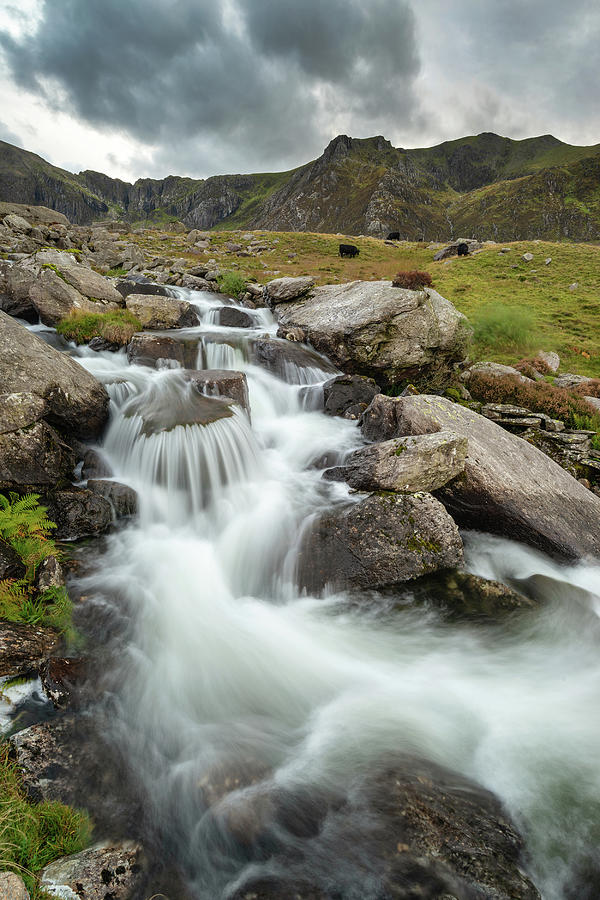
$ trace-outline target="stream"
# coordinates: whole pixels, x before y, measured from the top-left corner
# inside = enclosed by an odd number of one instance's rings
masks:
[[[597,873],[600,830],[600,651],[600,568],[582,565],[566,567],[519,544],[477,533],[464,534],[468,571],[528,589],[542,604],[504,627],[449,622],[429,607],[392,608],[373,594],[302,596],[296,586],[296,555],[303,531],[320,512],[358,500],[343,484],[322,481],[322,470],[364,443],[356,423],[322,414],[322,386],[332,369],[314,353],[305,366],[289,362],[282,378],[253,363],[253,340],[278,328],[267,310],[248,311],[253,328],[226,328],[216,325],[222,297],[174,288],[173,294],[196,305],[202,324],[179,334],[198,343],[198,367],[242,370],[248,379],[251,418],[237,406],[234,414],[210,423],[160,429],[161,421],[185,421],[191,388],[181,369],[129,365],[124,354],[76,349],[78,361],[108,387],[112,418],[101,448],[117,479],[140,493],[140,516],[108,537],[100,567],[81,585],[90,602],[116,604],[129,618],[126,646],[119,658],[108,728],[126,754],[156,826],[175,853],[198,900],[229,897],[249,874],[270,873],[273,854],[246,852],[230,831],[251,832],[260,816],[256,809],[272,789],[300,799],[310,793],[345,796],[359,776],[389,753],[414,753],[472,778],[498,795],[526,839],[528,872],[546,900],[561,900],[586,866]],[[309,862],[302,863],[299,835],[281,825],[276,845],[297,852],[297,871],[316,882],[332,877],[346,898],[372,898],[367,863],[355,847],[315,847]]]

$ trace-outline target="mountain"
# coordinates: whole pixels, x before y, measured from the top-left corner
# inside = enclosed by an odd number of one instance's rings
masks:
[[[49,206],[81,224],[111,218],[162,223],[178,218],[191,227],[206,229],[214,227],[383,235],[395,230],[410,240],[442,240],[459,235],[507,241],[534,238],[591,241],[600,239],[600,146],[570,146],[549,135],[517,141],[487,132],[423,149],[394,148],[384,137],[357,139],[341,135],[332,140],[320,158],[289,172],[217,176],[202,180],[176,176],[159,179],[140,179],[132,184],[90,170],[74,174],[54,166],[34,154],[0,141],[0,200]]]

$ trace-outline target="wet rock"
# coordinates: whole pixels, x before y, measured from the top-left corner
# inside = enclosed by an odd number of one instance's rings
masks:
[[[327,381],[323,386],[324,404],[324,410],[327,415],[339,416],[351,419],[358,419],[374,398],[381,390],[374,380],[365,376],[355,375],[340,375]]]
[[[113,522],[112,507],[109,501],[99,494],[87,489],[73,487],[68,490],[60,490],[52,494],[47,503],[49,518],[57,524],[55,535],[59,540],[77,540],[83,537],[101,534],[109,529]]]
[[[119,518],[137,515],[139,502],[137,492],[129,486],[115,481],[102,479],[89,479],[87,483],[88,489],[98,494],[108,500],[114,512],[115,517]]]
[[[104,841],[76,854],[59,859],[44,868],[39,879],[41,888],[60,897],[71,898],[84,898],[88,900],[130,900],[142,885],[147,865],[141,845],[133,842]]]
[[[186,373],[192,383],[198,388],[200,392],[209,396],[228,398],[236,402],[249,413],[250,407],[247,380],[245,373],[232,370],[224,370],[215,369],[196,371]]]
[[[156,330],[184,327],[192,327],[198,324],[198,316],[196,311],[190,303],[170,297],[162,297],[154,295],[140,294],[130,294],[126,300],[126,307],[141,322],[143,329]]]
[[[253,326],[254,322],[250,316],[242,310],[231,306],[223,306],[219,311],[219,325],[227,327],[233,327],[248,328]]]
[[[85,660],[81,658],[66,658],[52,657],[45,662],[40,671],[41,682],[46,693],[52,702],[55,708],[64,709],[71,703],[74,693],[85,677]]]
[[[463,361],[471,331],[466,319],[452,305],[434,290],[411,291],[391,286],[391,282],[382,281],[366,282],[357,281],[348,284],[314,287],[306,297],[275,306],[275,312],[282,326],[303,328],[312,346],[331,360],[334,365],[346,372],[371,377],[386,388],[408,380],[416,384],[443,385],[449,380],[455,362]]]
[[[114,352],[119,350],[122,345],[116,342],[114,342],[98,336],[91,339],[88,344],[89,349],[99,352],[107,351]]]
[[[457,526],[437,500],[427,493],[406,494],[382,493],[372,495],[345,510],[322,516],[303,543],[298,568],[300,585],[310,592],[319,592],[327,585],[337,588],[377,588],[410,580],[431,572],[460,566],[463,550]]]
[[[0,539],[0,580],[9,579],[19,579],[24,575],[25,569],[20,557],[12,548],[9,544],[5,543],[4,540]]]
[[[168,431],[178,426],[195,425],[208,425],[221,419],[231,417],[234,413],[231,399],[205,396],[192,386],[188,394],[177,397],[166,397],[163,402],[159,402],[148,409],[144,398],[134,395],[122,409],[124,417],[138,416],[141,420],[140,434],[146,437]]]
[[[430,492],[438,489],[456,477],[464,470],[467,451],[467,438],[448,431],[442,431],[435,434],[393,439],[365,447],[351,453],[341,466],[326,470],[323,477],[329,480],[345,481],[352,487],[360,491]]]
[[[170,296],[167,288],[162,285],[142,280],[132,280],[128,279],[117,282],[115,286],[122,298],[126,298],[132,294],[139,295]]]
[[[178,340],[170,336],[135,333],[127,348],[127,355],[129,363],[156,367],[160,367],[162,361],[172,361],[176,367],[185,367],[193,369],[196,365],[197,349],[197,340],[189,342]]]
[[[465,572],[449,571],[426,577],[410,586],[415,601],[434,605],[444,610],[450,619],[489,622],[498,622],[514,612],[531,610],[538,608],[538,603],[501,583]]]
[[[473,411],[440,397],[424,395],[392,398],[379,395],[364,415],[363,433],[370,439],[413,434],[435,433],[447,429],[468,437],[468,450],[464,473],[436,493],[461,525],[504,535],[566,558],[600,557],[600,501],[540,450]],[[563,434],[552,434],[553,441],[562,438]]]
[[[5,871],[0,873],[0,900],[30,900],[30,896],[23,880],[20,876],[12,872]]]
[[[92,478],[104,478],[113,475],[111,468],[102,453],[93,449],[88,449],[83,458],[83,463],[81,475],[83,481]]]
[[[71,448],[64,443],[56,431],[43,420],[23,429],[0,434],[0,490],[13,490],[20,493],[45,490],[59,482],[71,479],[75,463],[75,456]]]
[[[61,643],[61,637],[56,631],[50,628],[8,622],[0,619],[0,676],[19,676],[38,671],[47,660],[58,651]]]
[[[327,371],[336,372],[332,364],[305,346],[286,341],[269,338],[259,338],[254,343],[254,354],[256,363],[263,366],[275,375],[286,381],[290,373],[297,373],[298,369],[309,368],[318,368]]]
[[[315,285],[315,279],[311,276],[303,276],[299,277],[284,277],[272,280],[265,285],[265,294],[268,303],[280,303],[294,300],[306,294]]]
[[[41,562],[38,568],[36,576],[36,587],[39,592],[43,592],[53,588],[60,588],[65,586],[65,577],[63,569],[58,559],[54,556],[49,556]]]
[[[32,393],[46,402],[48,410],[47,419],[53,425],[83,439],[91,438],[100,434],[108,417],[108,395],[102,385],[80,365],[66,354],[61,354],[6,314],[0,312],[0,382],[5,393],[24,392]]]
[[[306,334],[302,329],[293,327],[294,328],[287,328],[280,325],[277,330],[276,335],[279,338],[294,342],[304,343],[306,340]]]

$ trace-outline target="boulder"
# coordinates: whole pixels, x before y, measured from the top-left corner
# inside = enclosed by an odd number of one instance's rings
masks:
[[[25,568],[20,557],[12,547],[0,537],[0,580],[9,579],[20,579],[25,573]]]
[[[281,324],[287,328],[298,327],[303,329],[309,342],[343,371],[370,376],[385,388],[409,380],[417,384],[422,383],[441,385],[446,383],[455,363],[463,360],[471,333],[467,320],[453,305],[434,290],[412,291],[392,286],[391,282],[381,281],[365,282],[357,281],[348,284],[317,286],[305,297],[275,307],[275,313]]]
[[[112,476],[113,472],[101,451],[92,449],[88,449],[83,456],[83,463],[81,475],[82,480],[95,479],[101,479]]]
[[[28,234],[32,229],[32,225],[25,219],[21,216],[14,213],[4,216],[3,224],[14,232]]]
[[[340,375],[329,380],[323,385],[324,411],[327,415],[338,416],[351,419],[358,419],[380,390],[374,380],[365,376],[355,375]]]
[[[0,872],[0,900],[30,900],[30,895],[21,877],[13,872],[5,871]]]
[[[459,566],[462,560],[463,546],[457,527],[442,505],[427,493],[404,494],[381,493],[372,495],[348,508],[322,516],[304,541],[300,554],[298,570],[300,585],[312,593],[319,593],[324,587],[372,589],[407,581],[431,572]]]
[[[559,354],[553,351],[544,351],[540,350],[536,355],[537,358],[542,360],[548,367],[552,373],[556,373],[560,365],[560,359]]]
[[[467,255],[482,248],[483,244],[474,239],[459,238],[441,249],[434,255],[434,261],[441,261],[457,255]],[[466,254],[463,251],[459,253],[460,246],[466,247]]]
[[[104,479],[89,479],[87,483],[88,489],[109,501],[116,518],[128,517],[136,515],[138,511],[138,494],[134,489],[127,485],[112,480]]]
[[[515,376],[521,383],[533,383],[533,379],[527,377],[511,366],[486,361],[477,363],[466,369],[461,375],[462,380],[468,382],[473,375],[485,375],[495,378],[499,378],[507,376]]]
[[[0,677],[8,676],[12,677],[24,675],[39,670],[46,661],[57,652],[61,642],[61,637],[56,631],[50,628],[16,623],[0,620]]]
[[[65,658],[53,657],[43,664],[40,675],[43,688],[56,709],[65,709],[71,702],[78,686],[83,680],[85,676],[85,660],[81,658]]]
[[[118,304],[106,303],[89,299],[84,296],[53,269],[44,269],[35,280],[30,289],[29,296],[43,323],[54,327],[64,318],[73,312],[96,313],[118,308]]]
[[[170,296],[167,288],[161,285],[150,282],[133,280],[128,279],[126,280],[118,281],[115,286],[122,298],[126,298],[132,294],[138,295]]]
[[[592,379],[588,377],[570,373],[565,373],[556,377],[553,384],[557,387],[569,389],[591,381]]]
[[[254,326],[254,322],[250,315],[242,310],[232,306],[224,306],[219,310],[218,319],[219,325],[226,327],[250,328]]]
[[[0,435],[27,427],[39,421],[47,414],[48,410],[46,401],[37,395],[27,391],[16,391],[18,392],[0,394]]]
[[[39,564],[36,575],[35,584],[38,591],[43,592],[51,588],[60,588],[65,586],[65,575],[61,564],[56,556],[48,556]]]
[[[129,362],[133,364],[144,365],[158,368],[165,364],[174,367],[185,367],[195,369],[198,352],[197,347],[197,339],[188,342],[164,335],[146,334],[141,332],[134,334],[127,348],[127,357]]]
[[[368,439],[374,440],[451,430],[468,438],[468,449],[464,473],[436,493],[461,526],[504,535],[566,558],[600,557],[600,500],[542,452],[485,417],[441,397],[424,395],[393,398],[378,395],[363,416],[363,432]]]
[[[393,439],[367,446],[351,453],[345,460],[343,465],[325,471],[323,477],[329,480],[345,481],[352,487],[360,491],[431,492],[445,485],[464,470],[467,451],[467,438],[448,431],[442,431],[435,434]]]
[[[224,370],[215,369],[207,370],[193,371],[185,374],[201,393],[212,396],[227,398],[236,402],[249,413],[250,409],[247,379],[245,373],[232,370]]]
[[[66,445],[55,430],[43,420],[25,428],[0,434],[0,491],[13,490],[19,493],[47,490],[58,482],[71,480],[76,460],[72,449]]]
[[[189,302],[168,297],[144,294],[130,294],[126,299],[126,308],[141,322],[143,329],[154,330],[163,330],[182,327],[192,327],[198,324],[198,316],[196,310]]]
[[[60,353],[4,313],[0,312],[0,382],[5,393],[24,392],[33,394],[45,401],[48,411],[46,417],[51,424],[82,439],[92,438],[100,434],[107,420],[109,399],[104,387],[78,363],[67,355]]]
[[[265,285],[265,296],[269,304],[275,304],[294,300],[306,294],[315,285],[315,279],[311,276],[303,276],[299,277],[284,277],[272,280]]]
[[[112,507],[110,502],[98,493],[87,489],[73,487],[67,490],[59,490],[47,498],[48,517],[57,524],[55,535],[58,540],[74,540],[103,533],[112,525],[113,520]]]
[[[141,845],[128,841],[103,841],[76,854],[58,859],[43,869],[40,878],[40,887],[52,895],[65,898],[83,897],[87,900],[130,900],[138,891],[144,879],[146,863]]]
[[[123,298],[121,294],[116,288],[113,281],[99,274],[88,267],[76,264],[64,265],[57,266],[59,275],[85,297],[92,298],[99,301],[119,306],[123,304]]]
[[[500,582],[486,579],[470,573],[459,571],[449,571],[438,573],[410,584],[408,589],[414,601],[439,607],[450,620],[495,623],[503,622],[507,616],[517,612],[524,612],[539,608],[539,603],[521,594]]]
[[[70,223],[66,216],[55,210],[42,206],[31,205],[14,203],[9,201],[2,201],[0,204],[0,218],[10,214],[16,214],[25,218],[32,223],[39,223],[48,225],[57,223],[63,226],[69,226]]]
[[[309,368],[315,368],[322,369],[324,373],[336,371],[333,365],[306,346],[281,339],[271,338],[258,338],[253,345],[255,362],[268,370],[283,380],[287,380],[290,372],[296,374],[298,369]]]
[[[18,265],[11,265],[5,272],[5,294],[0,297],[0,308],[9,315],[23,319],[31,323],[36,323],[39,319],[38,312],[30,297],[30,290],[36,280],[36,273],[31,269]]]

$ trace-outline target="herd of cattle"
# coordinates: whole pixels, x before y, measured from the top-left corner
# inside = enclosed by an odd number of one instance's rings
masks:
[[[351,244],[339,244],[339,256],[352,258],[359,255],[359,248]],[[465,256],[469,254],[469,247],[467,243],[459,243],[457,247],[457,256]],[[388,235],[386,240],[396,241],[400,240],[400,232],[391,232]]]

